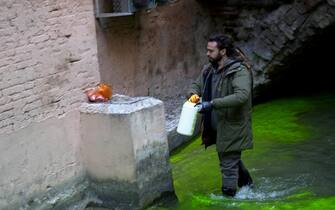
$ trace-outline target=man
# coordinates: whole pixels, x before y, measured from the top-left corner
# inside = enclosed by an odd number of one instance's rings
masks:
[[[241,52],[235,48],[231,39],[227,35],[218,34],[210,37],[207,46],[207,56],[209,60],[209,64],[205,65],[201,74],[196,81],[192,83],[189,96],[196,94],[202,97],[202,102],[198,103],[199,112],[203,114],[202,127],[202,140],[206,147],[215,143],[219,158],[222,177],[222,194],[230,196],[234,196],[237,190],[237,186],[240,187],[253,184],[249,173],[241,161],[241,151],[253,148],[251,121],[252,77],[251,72],[243,60]]]

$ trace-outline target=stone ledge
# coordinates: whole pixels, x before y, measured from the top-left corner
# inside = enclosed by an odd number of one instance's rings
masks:
[[[92,113],[109,114],[128,114],[157,105],[162,105],[162,101],[149,97],[132,97],[121,95],[115,94],[117,95],[113,95],[112,100],[109,101],[104,103],[83,103],[80,108],[80,112],[83,113],[87,113],[94,114]]]

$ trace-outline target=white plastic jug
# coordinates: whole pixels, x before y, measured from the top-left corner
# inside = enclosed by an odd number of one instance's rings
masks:
[[[192,103],[188,101],[186,101],[183,106],[177,129],[177,132],[180,134],[188,136],[192,136],[194,131],[195,125],[197,120],[198,112],[199,107],[195,107],[195,103]]]

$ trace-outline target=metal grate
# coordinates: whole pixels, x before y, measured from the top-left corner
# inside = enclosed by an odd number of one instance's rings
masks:
[[[121,0],[115,0],[113,1],[112,2],[112,10],[114,13],[118,13],[122,12]]]
[[[112,17],[121,16],[126,16],[133,15],[133,11],[134,12],[139,9],[148,9],[153,8],[157,5],[155,0],[95,0],[95,16],[98,18]]]
[[[95,0],[95,16],[98,18],[113,17],[122,16],[126,16],[133,15],[133,11],[134,11],[131,0]]]

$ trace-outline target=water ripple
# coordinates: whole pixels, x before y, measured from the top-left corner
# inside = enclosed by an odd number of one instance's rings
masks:
[[[263,177],[259,178],[260,182],[255,188],[246,187],[242,187],[237,193],[233,199],[237,200],[261,201],[279,199],[283,199],[295,193],[302,189],[307,187],[306,179],[309,175],[303,174],[297,177],[287,178],[279,177],[273,178],[275,177],[269,178]],[[209,198],[216,200],[226,199],[227,198],[221,195],[216,195],[212,193]]]

